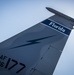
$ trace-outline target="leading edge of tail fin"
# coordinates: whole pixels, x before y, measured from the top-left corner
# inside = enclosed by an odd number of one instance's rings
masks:
[[[55,9],[48,7],[46,7],[47,10],[55,14],[56,15],[57,15],[66,19],[72,22],[73,23],[74,23],[74,19],[60,12],[55,10]],[[74,27],[74,24],[72,24],[73,25]]]

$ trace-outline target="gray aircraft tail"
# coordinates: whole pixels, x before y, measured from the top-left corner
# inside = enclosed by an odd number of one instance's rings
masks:
[[[71,18],[51,8],[47,8],[47,9],[55,14],[55,15],[50,17],[28,29],[8,39],[1,43],[0,44],[0,75],[6,75],[7,72],[8,74],[9,75],[53,75],[53,73],[60,57],[62,52],[63,52],[64,47],[70,34],[72,29],[73,29],[73,25],[70,24],[73,24],[74,20],[74,19]]]

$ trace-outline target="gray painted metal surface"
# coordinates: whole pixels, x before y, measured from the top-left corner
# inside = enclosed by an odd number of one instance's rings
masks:
[[[0,69],[1,73],[0,74],[2,75],[6,75],[6,72],[9,75],[52,75],[54,71],[59,59],[65,45],[68,38],[73,27],[71,24],[72,21],[58,15],[53,15],[55,16],[50,17],[47,19],[26,30],[16,35],[11,38],[6,40],[0,44]]]

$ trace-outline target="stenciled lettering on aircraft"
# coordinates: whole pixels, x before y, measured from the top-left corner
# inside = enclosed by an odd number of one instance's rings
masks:
[[[18,68],[19,69],[15,71],[15,73],[19,73],[26,68],[26,65],[22,63],[17,61],[17,60],[10,58],[8,58],[8,57],[4,55],[0,55],[0,67],[4,68],[8,70],[11,70],[16,68],[17,66]]]
[[[71,30],[71,29],[59,23],[53,21],[49,19],[47,19],[42,22],[40,23],[54,29],[55,30],[56,30],[68,36],[70,34]]]
[[[52,22],[50,22],[49,25],[50,25],[54,28],[62,32],[65,32],[65,29],[61,26],[57,26],[56,23]]]

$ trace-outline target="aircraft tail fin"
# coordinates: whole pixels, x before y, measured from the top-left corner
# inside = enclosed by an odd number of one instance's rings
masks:
[[[56,10],[49,7],[46,7],[47,10],[55,14],[56,15],[57,15],[66,19],[74,23],[74,19],[58,11],[56,11]],[[73,26],[74,26],[74,25],[73,24]]]
[[[14,75],[53,75],[54,72],[59,60],[64,48],[70,34],[73,28],[73,25],[71,25],[72,22],[72,24],[74,23],[74,19],[71,18],[51,8],[46,7],[48,8],[47,9],[55,14],[55,15],[48,18],[42,21],[30,28],[6,40],[1,43],[0,44],[0,75],[6,75],[6,73]]]

